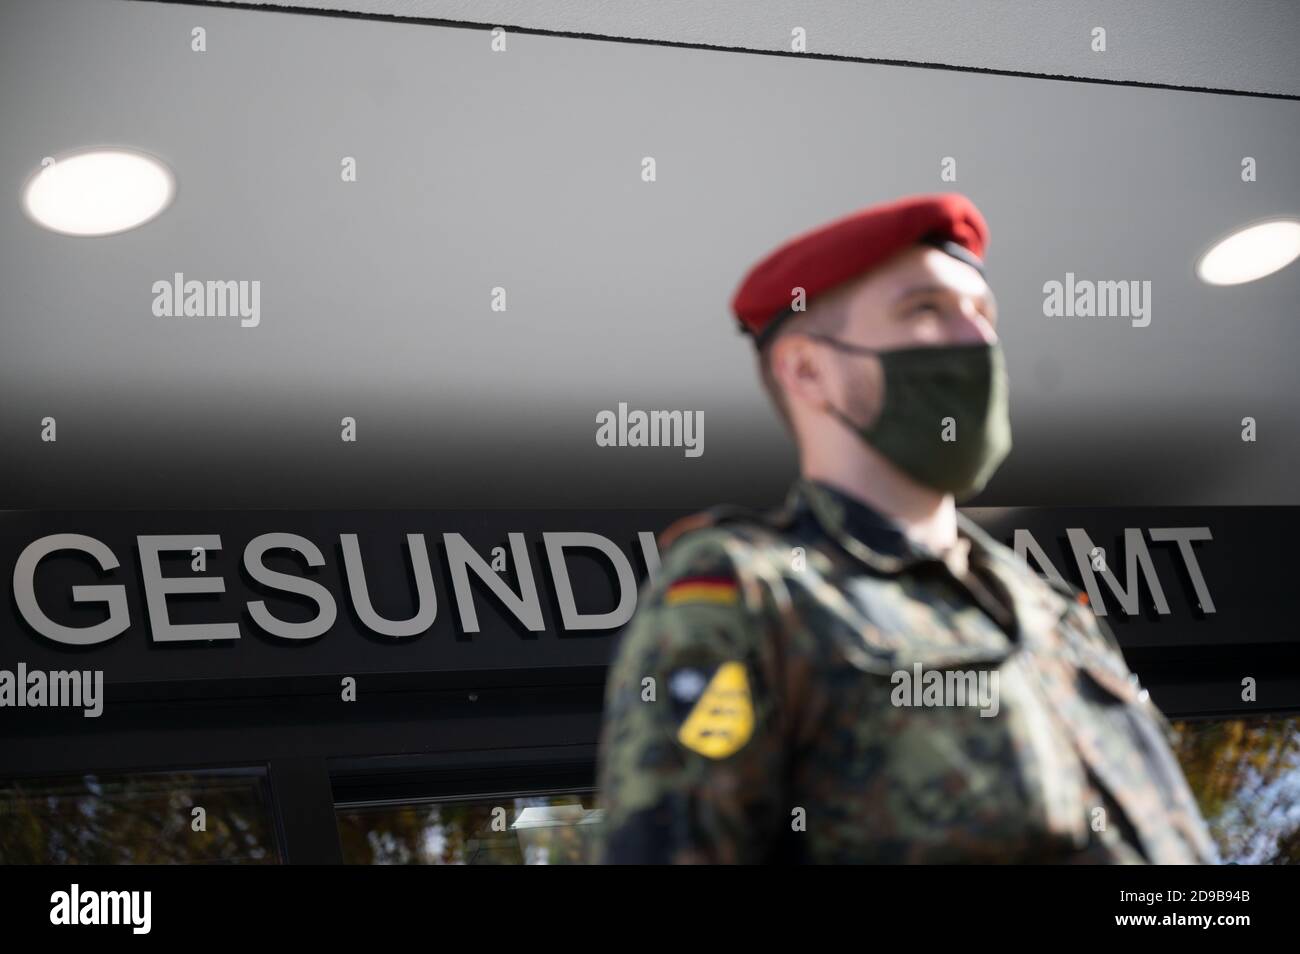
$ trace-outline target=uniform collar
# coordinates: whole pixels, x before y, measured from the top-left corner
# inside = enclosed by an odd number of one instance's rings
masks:
[[[793,484],[786,505],[809,512],[825,532],[850,554],[876,571],[892,575],[926,562],[943,562],[939,555],[908,537],[897,524],[869,506],[836,487],[806,478],[800,478]],[[971,541],[970,558],[972,563],[989,559],[996,547],[991,538],[958,510],[956,517],[958,535]]]

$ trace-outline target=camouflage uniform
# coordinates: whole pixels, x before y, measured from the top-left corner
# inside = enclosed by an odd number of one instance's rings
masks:
[[[601,859],[610,862],[1001,862],[1214,863],[1216,851],[1171,749],[1171,727],[1128,670],[1117,643],[1072,588],[1054,586],[959,513],[959,538],[969,545],[969,569],[913,544],[872,510],[824,484],[800,480],[781,511],[763,516],[720,511],[668,548],[661,571],[645,585],[610,672],[598,767],[599,800],[606,813]],[[896,706],[894,673],[981,672],[998,674],[998,709],[988,718],[974,705]]]

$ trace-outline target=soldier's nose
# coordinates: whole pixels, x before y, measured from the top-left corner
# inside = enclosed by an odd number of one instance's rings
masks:
[[[972,300],[968,298],[962,301],[960,314],[952,324],[954,343],[963,344],[992,343],[997,340],[997,335],[991,323]]]

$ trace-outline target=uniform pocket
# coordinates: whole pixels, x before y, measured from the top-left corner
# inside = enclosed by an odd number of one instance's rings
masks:
[[[1112,798],[1121,806],[1139,838],[1145,857],[1155,863],[1182,863],[1214,860],[1215,851],[1173,752],[1176,737],[1173,728],[1128,667],[1117,645],[1098,622],[1083,614],[1069,613],[1060,622],[1061,651],[1075,670],[1079,694],[1078,702],[1067,707],[1075,724],[1075,734],[1091,767]]]
[[[1066,857],[1087,843],[1084,772],[1035,675],[1032,662],[1016,652],[984,669],[932,669],[915,653],[896,660],[903,685],[893,684],[881,734],[889,754],[889,803],[897,814],[891,824],[908,831],[915,844],[926,849],[916,860],[1038,861]],[[940,700],[912,690],[918,669],[929,683],[949,685],[953,676],[986,676],[994,695],[974,701],[969,691],[964,705],[948,691]]]
[[[1155,723],[1168,745],[1176,743],[1176,734],[1167,718],[1152,701],[1149,693],[1127,665],[1117,644],[1097,620],[1072,609],[1062,623],[1066,652],[1080,672],[1089,682],[1115,701],[1131,706],[1136,717],[1144,717]]]

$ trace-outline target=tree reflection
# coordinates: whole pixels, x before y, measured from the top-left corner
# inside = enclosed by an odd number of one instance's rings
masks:
[[[164,773],[0,781],[0,863],[48,864],[273,863],[280,861],[264,774],[239,770],[232,772]],[[593,794],[512,795],[377,807],[340,807],[337,827],[345,862],[366,864],[584,864],[594,860],[593,835],[599,823]],[[1248,864],[1300,864],[1300,717],[1292,717],[1198,720],[1175,723],[1177,755],[1225,862]],[[206,809],[206,832],[191,830],[193,807]]]
[[[341,808],[338,815],[341,846],[345,862],[364,864],[584,864],[592,862],[596,816],[592,794],[505,796],[491,799],[394,806]]]
[[[180,773],[74,777],[0,782],[0,864],[69,864],[274,863],[280,861],[274,838],[272,816],[262,774],[238,771],[230,773]],[[203,807],[205,831],[193,831],[194,807]]]
[[[1222,861],[1246,864],[1300,864],[1300,716],[1248,719],[1224,719],[1177,722],[1174,726],[1178,736],[1175,751],[1220,850]]]

